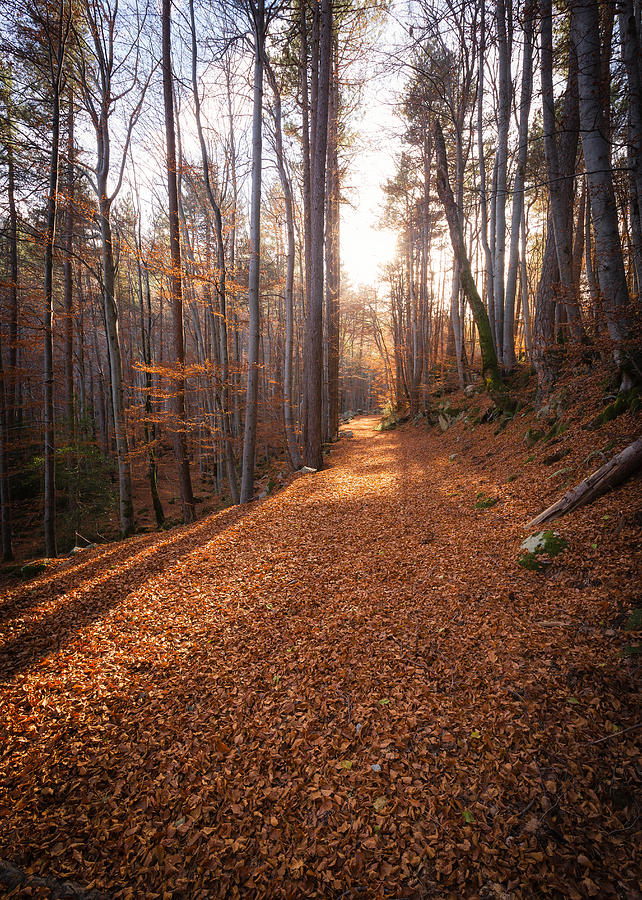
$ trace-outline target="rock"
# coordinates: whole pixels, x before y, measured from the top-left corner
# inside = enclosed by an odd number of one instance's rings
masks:
[[[516,562],[522,567],[534,571],[542,571],[550,562],[552,558],[558,555],[568,547],[568,542],[556,532],[549,530],[535,533],[527,538],[520,546],[520,554]]]
[[[72,549],[67,556],[71,556],[70,557],[80,552],[94,548],[98,545],[94,541],[84,546],[85,547],[76,545]],[[143,530],[139,529],[139,533]]]
[[[553,556],[557,555],[568,546],[566,540],[560,536],[558,532],[550,530],[535,533],[527,538],[520,546],[520,550],[530,553],[535,553],[544,552]]]
[[[318,472],[316,468],[306,466],[302,466],[298,471],[298,473],[302,474],[313,473]]]
[[[20,568],[20,573],[23,578],[31,578],[45,571],[49,563],[49,559],[43,559],[28,563],[27,563]]]
[[[476,385],[470,384],[464,388],[464,396],[469,397],[473,396],[477,389]]]
[[[269,492],[268,491],[267,489],[266,489],[259,493],[258,497],[259,499],[263,499],[267,497]]]
[[[381,771],[381,765],[377,763],[371,765],[371,770],[375,773],[380,773]]]
[[[349,439],[354,437],[354,436],[353,432],[349,430],[345,430],[345,431],[340,432],[340,437],[348,438]]]

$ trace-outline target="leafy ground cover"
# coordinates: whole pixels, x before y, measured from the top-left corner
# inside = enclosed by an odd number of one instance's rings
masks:
[[[608,424],[600,435],[574,430],[528,449],[521,432],[538,424],[529,416],[501,431],[460,421],[447,430],[409,425],[376,434],[374,419],[356,419],[321,473],[295,477],[283,490],[247,508],[224,511],[190,527],[87,551],[24,584],[7,583],[0,606],[0,700],[4,722],[0,761],[0,854],[26,871],[73,881],[117,897],[620,897],[640,897],[640,672],[634,633],[623,627],[640,601],[640,482],[630,484],[554,525],[570,546],[541,571],[528,571],[517,564],[526,522],[561,492],[567,475],[544,461],[554,451],[564,453],[563,467],[579,479],[601,462],[585,460],[603,440],[621,447],[633,425],[623,418]],[[498,501],[486,509],[476,503],[481,493]],[[50,888],[38,887],[32,896],[51,896]]]

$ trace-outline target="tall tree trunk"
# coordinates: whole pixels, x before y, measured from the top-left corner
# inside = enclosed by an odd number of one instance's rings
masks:
[[[266,62],[266,71],[274,96],[274,107],[273,111],[275,132],[275,146],[278,172],[284,197],[287,239],[286,262],[286,273],[284,297],[285,307],[285,337],[283,387],[283,409],[287,448],[294,469],[300,468],[301,458],[294,428],[292,404],[293,321],[293,300],[295,252],[294,207],[291,182],[286,168],[282,136],[282,111],[280,90],[271,67]]]
[[[572,209],[565,202],[564,174],[560,166],[556,131],[553,78],[552,0],[541,0],[541,70],[544,143],[548,174],[548,188],[550,200],[550,212],[558,260],[558,269],[563,299],[571,334],[576,339],[582,338],[582,330],[577,299],[574,294],[572,259]],[[577,61],[572,48],[569,52],[569,75],[567,91],[575,92],[575,73]],[[575,127],[575,115],[571,120],[567,115],[564,128]]]
[[[9,70],[2,73],[3,82],[2,87],[6,116],[6,136],[5,151],[7,167],[7,197],[9,212],[9,301],[8,318],[9,322],[8,337],[8,374],[5,411],[8,431],[12,433],[19,418],[17,405],[18,321],[19,266],[18,247],[18,221],[15,194],[15,175],[13,105]]]
[[[171,42],[171,0],[162,0],[162,67],[166,144],[166,162],[169,208],[169,235],[171,270],[168,280],[173,323],[176,373],[174,391],[174,405],[176,418],[174,440],[183,517],[184,522],[191,523],[196,518],[190,471],[186,436],[187,422],[185,403],[186,386],[184,372],[185,361],[181,257],[176,156],[176,143],[172,81]]]
[[[571,0],[571,37],[577,53],[580,118],[582,141],[595,237],[595,249],[598,279],[609,333],[614,346],[614,355],[623,375],[623,387],[642,378],[642,360],[639,355],[627,351],[625,344],[629,335],[628,308],[630,302],[619,232],[617,206],[613,182],[609,143],[605,135],[605,119],[601,96],[601,74],[599,12],[597,4],[583,0]]]
[[[9,488],[8,465],[8,436],[4,370],[2,351],[2,335],[0,329],[0,532],[2,548],[2,558],[5,563],[13,559],[12,538],[12,520]]]
[[[509,371],[515,367],[515,343],[514,338],[515,304],[519,258],[519,238],[524,206],[524,195],[525,175],[528,152],[528,125],[532,94],[533,72],[533,24],[531,16],[528,12],[524,25],[524,45],[519,117],[517,167],[513,187],[513,203],[511,221],[511,235],[505,301],[504,336],[503,341],[503,365]]]
[[[536,294],[533,327],[533,364],[537,375],[539,390],[547,393],[555,383],[561,361],[561,355],[555,341],[555,309],[557,304],[565,302],[568,296],[560,282],[557,244],[551,209],[549,207],[544,254],[538,288]],[[557,162],[560,181],[559,196],[561,216],[569,224],[572,216],[577,152],[579,137],[579,117],[575,65],[569,68],[562,117],[559,129],[560,137]]]
[[[508,160],[508,136],[510,121],[512,86],[510,67],[510,50],[507,29],[505,0],[498,0],[496,7],[496,20],[498,43],[499,68],[498,77],[498,134],[496,154],[497,164],[497,181],[495,199],[496,208],[495,221],[496,235],[494,269],[494,288],[495,322],[497,338],[497,354],[503,356],[504,328],[506,222],[506,207]],[[511,344],[513,339],[511,330]]]
[[[470,306],[478,331],[482,360],[482,371],[487,389],[494,394],[502,391],[503,387],[487,311],[478,293],[473,277],[465,245],[460,219],[449,179],[445,142],[439,122],[435,119],[433,123],[434,146],[437,166],[437,190],[446,215],[455,260],[458,265],[462,290]]]
[[[524,324],[524,337],[528,358],[532,361],[533,348],[529,306],[528,282],[527,271],[527,248],[526,215],[525,204],[522,204],[521,223],[521,233],[522,247],[520,264],[521,268],[520,274],[521,288],[522,312]]]
[[[73,90],[69,89],[69,104],[67,116],[67,151],[66,184],[65,236],[63,270],[64,292],[64,371],[66,416],[70,439],[73,444],[75,438],[74,367],[74,352],[73,331],[74,327],[73,304],[73,252],[75,185],[75,162],[74,129],[75,108]]]
[[[485,68],[486,37],[485,18],[485,0],[481,0],[480,19],[480,35],[477,109],[477,129],[478,159],[480,183],[481,239],[484,252],[486,273],[485,288],[485,300],[490,315],[492,309],[491,327],[493,326],[494,318],[494,268],[492,255],[488,237],[488,213],[487,180],[483,131],[484,76]]]
[[[329,440],[337,440],[339,425],[339,322],[340,268],[340,177],[338,159],[339,83],[338,62],[338,44],[336,33],[333,38],[333,46],[329,103],[328,147],[327,158],[327,214],[326,237],[326,275],[327,387],[328,393],[326,434]]]
[[[232,502],[236,504],[240,499],[234,454],[233,437],[237,429],[233,427],[230,406],[229,375],[229,358],[226,281],[226,263],[222,213],[213,191],[210,178],[208,153],[202,126],[200,97],[198,85],[196,25],[194,11],[194,0],[189,1],[192,55],[191,68],[192,92],[195,110],[195,116],[200,148],[203,175],[207,197],[214,215],[217,255],[217,270],[218,322],[216,332],[219,348],[221,371],[221,417],[227,478]],[[236,178],[233,174],[234,205],[233,220],[235,229],[236,217]],[[233,228],[232,237],[232,250],[235,245]]]
[[[251,198],[250,221],[250,252],[248,286],[249,326],[247,364],[248,363],[241,489],[240,501],[244,503],[252,501],[254,493],[254,468],[256,439],[259,366],[260,313],[259,283],[260,279],[260,214],[262,171],[262,111],[265,23],[265,0],[257,0],[256,4],[252,4],[255,47],[254,52],[254,86],[253,109]]]
[[[304,458],[306,465],[318,469],[322,466],[323,322],[325,178],[327,150],[329,87],[331,56],[332,14],[331,0],[321,0],[318,86],[316,92],[316,105],[313,104],[312,157],[310,295],[308,299],[306,314],[304,381],[306,416],[304,424]]]
[[[53,343],[53,272],[58,192],[60,130],[60,107],[65,47],[64,2],[59,2],[57,34],[48,34],[52,99],[51,140],[45,245],[44,287],[44,362],[43,385],[44,396],[43,411],[44,449],[44,523],[45,555],[51,558],[57,556],[55,517],[56,513],[55,492],[55,445]]]
[[[634,258],[638,287],[638,292],[642,291],[642,87],[641,36],[635,10],[634,0],[621,0],[618,12],[622,57],[627,75],[628,91],[628,155],[630,170],[630,191],[631,221],[635,254]]]
[[[119,510],[121,534],[125,536],[132,533],[134,525],[131,478],[129,458],[129,444],[125,411],[122,361],[118,319],[118,308],[115,293],[115,273],[111,224],[111,202],[108,196],[106,172],[99,180],[99,223],[101,235],[104,314],[107,340],[112,408],[116,446],[119,486]]]

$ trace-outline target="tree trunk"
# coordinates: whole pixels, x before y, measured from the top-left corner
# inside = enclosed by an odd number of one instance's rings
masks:
[[[251,198],[250,221],[250,252],[248,286],[249,325],[247,361],[248,365],[242,470],[241,503],[252,501],[254,493],[254,468],[256,439],[259,365],[260,311],[259,287],[260,275],[260,215],[262,167],[262,114],[265,20],[264,0],[257,0],[256,5],[252,4],[254,27],[254,85],[253,108]]]
[[[340,253],[340,177],[338,159],[339,80],[338,65],[338,48],[336,34],[333,40],[333,47],[329,104],[329,118],[327,164],[327,187],[326,270],[327,386],[328,393],[326,434],[329,440],[338,439],[339,421],[339,339]]]
[[[192,523],[196,518],[190,471],[186,436],[187,422],[185,403],[185,392],[186,386],[184,372],[185,361],[181,256],[176,154],[176,143],[172,81],[171,44],[171,0],[162,0],[162,67],[166,146],[166,162],[169,209],[169,235],[171,270],[168,280],[169,290],[169,300],[172,310],[174,338],[174,351],[176,370],[174,393],[174,405],[176,418],[174,440],[183,517],[184,523]]]
[[[497,341],[497,354],[502,357],[504,352],[505,280],[506,218],[507,175],[508,165],[508,135],[510,122],[512,83],[510,68],[510,49],[506,25],[506,11],[505,0],[498,0],[496,7],[496,24],[497,28],[499,68],[498,77],[498,133],[496,154],[497,168],[497,177],[495,199],[495,236],[494,285],[495,322]],[[509,343],[513,343],[512,329]]]
[[[8,473],[8,437],[4,371],[2,352],[2,337],[0,329],[0,532],[2,548],[2,558],[5,563],[13,559],[11,510]]]
[[[471,309],[478,331],[482,360],[482,371],[488,391],[492,393],[501,392],[503,388],[488,315],[479,295],[474,281],[465,245],[458,212],[448,175],[447,159],[444,138],[439,122],[435,119],[433,123],[433,132],[437,169],[437,190],[446,215],[455,260],[459,267],[459,272],[462,289]]]
[[[270,65],[266,62],[266,71],[274,96],[274,107],[273,111],[275,131],[275,145],[277,165],[284,201],[287,239],[286,262],[286,274],[284,295],[285,313],[285,337],[283,387],[283,409],[287,448],[293,467],[298,470],[302,462],[294,427],[292,403],[293,322],[293,300],[295,253],[294,208],[291,183],[286,168],[282,137],[282,113],[280,89]]]
[[[557,377],[561,360],[561,353],[555,342],[555,310],[557,305],[565,301],[568,297],[560,283],[557,244],[551,210],[549,206],[543,262],[536,296],[533,329],[533,364],[537,375],[539,390],[546,393],[551,389]],[[577,152],[579,136],[579,116],[574,67],[570,67],[564,99],[557,164],[560,179],[559,198],[563,219],[570,223],[572,215]]]
[[[526,528],[530,529],[567,513],[591,502],[621,483],[642,467],[642,436],[614,457],[589,477],[566,493],[562,498],[542,512],[528,523]]]
[[[57,557],[56,538],[55,461],[54,381],[53,362],[53,269],[58,191],[60,126],[60,98],[63,60],[65,51],[63,37],[63,3],[59,8],[58,44],[56,56],[57,69],[53,68],[53,57],[51,75],[52,99],[51,140],[45,245],[44,292],[44,363],[43,386],[44,395],[43,410],[44,452],[44,521],[45,555],[49,557]],[[54,35],[49,35],[50,50],[54,42]]]
[[[75,439],[74,369],[73,358],[74,351],[73,338],[74,317],[73,312],[73,254],[75,175],[74,119],[75,111],[73,89],[69,90],[69,105],[67,119],[67,151],[66,184],[65,235],[63,271],[64,293],[63,301],[64,311],[64,365],[65,399],[67,426],[72,445]]]
[[[550,216],[557,255],[558,272],[561,285],[561,299],[565,307],[571,334],[576,340],[582,338],[582,330],[577,299],[574,294],[572,258],[572,207],[565,202],[566,193],[564,177],[567,173],[562,171],[559,157],[556,131],[553,76],[552,0],[541,0],[541,71],[544,144],[548,175],[548,189],[550,201]],[[575,91],[575,73],[577,62],[571,49],[569,53],[569,70],[567,93]],[[575,114],[571,117],[566,116],[564,126],[567,131],[577,126]]]
[[[321,0],[320,19],[319,66],[316,94],[316,105],[313,104],[312,181],[311,199],[310,284],[310,293],[307,304],[306,317],[304,370],[305,411],[304,432],[304,459],[306,465],[316,469],[321,468],[323,460],[322,449],[323,333],[325,176],[326,172],[329,84],[331,57],[332,17],[331,0]]]
[[[633,354],[627,352],[624,346],[629,334],[628,311],[629,297],[619,232],[617,207],[613,181],[609,143],[605,135],[606,124],[601,97],[601,75],[599,13],[597,4],[583,0],[571,0],[571,36],[578,58],[578,79],[581,133],[594,230],[598,281],[603,300],[608,330],[613,343],[615,358],[623,374],[625,387],[642,378],[642,361]]]
[[[229,378],[229,362],[226,281],[226,263],[222,213],[214,195],[209,174],[209,161],[201,117],[201,105],[198,85],[196,28],[194,12],[194,1],[190,0],[189,4],[192,54],[191,65],[192,92],[195,110],[195,116],[200,147],[203,176],[207,196],[214,215],[217,253],[217,267],[218,323],[216,327],[216,338],[218,343],[221,369],[221,417],[227,478],[232,502],[236,504],[240,499],[232,439],[237,430],[232,424],[230,405]],[[233,214],[232,251],[234,247],[234,234],[236,215],[236,208]],[[236,177],[233,173],[234,201],[236,205]]]
[[[111,202],[108,198],[106,176],[99,183],[99,224],[101,233],[102,255],[103,294],[111,389],[111,400],[116,446],[119,486],[119,507],[121,535],[126,536],[132,533],[134,524],[128,438],[125,412],[122,362],[118,320],[118,309],[115,294],[115,276],[110,211]]]
[[[528,126],[531,102],[533,77],[533,24],[531,16],[528,12],[524,27],[524,45],[519,117],[517,167],[513,187],[513,203],[511,221],[511,234],[505,302],[504,334],[503,343],[503,365],[509,371],[515,367],[515,341],[514,337],[515,305],[519,259],[519,238],[524,206],[524,191],[526,166],[528,155]]]
[[[485,154],[483,139],[483,111],[485,56],[486,48],[485,13],[485,0],[481,0],[480,21],[480,37],[477,115],[477,131],[478,157],[480,184],[481,240],[484,251],[486,272],[485,289],[486,305],[490,315],[492,310],[491,326],[494,331],[494,268],[492,255],[488,237],[488,215],[487,182]]]
[[[5,409],[7,422],[7,429],[12,432],[19,418],[17,406],[18,316],[19,273],[18,250],[18,222],[15,195],[15,174],[13,116],[13,104],[11,95],[10,72],[2,73],[6,80],[3,86],[4,103],[6,112],[6,136],[5,151],[7,167],[7,197],[9,212],[9,302],[8,317],[9,321],[8,346],[8,390],[5,395],[6,403]]]

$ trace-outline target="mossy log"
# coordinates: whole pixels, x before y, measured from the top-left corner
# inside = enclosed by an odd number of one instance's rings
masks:
[[[642,435],[637,440],[628,446],[585,480],[568,491],[563,497],[530,521],[526,527],[529,529],[551,520],[589,503],[624,481],[642,467]]]

